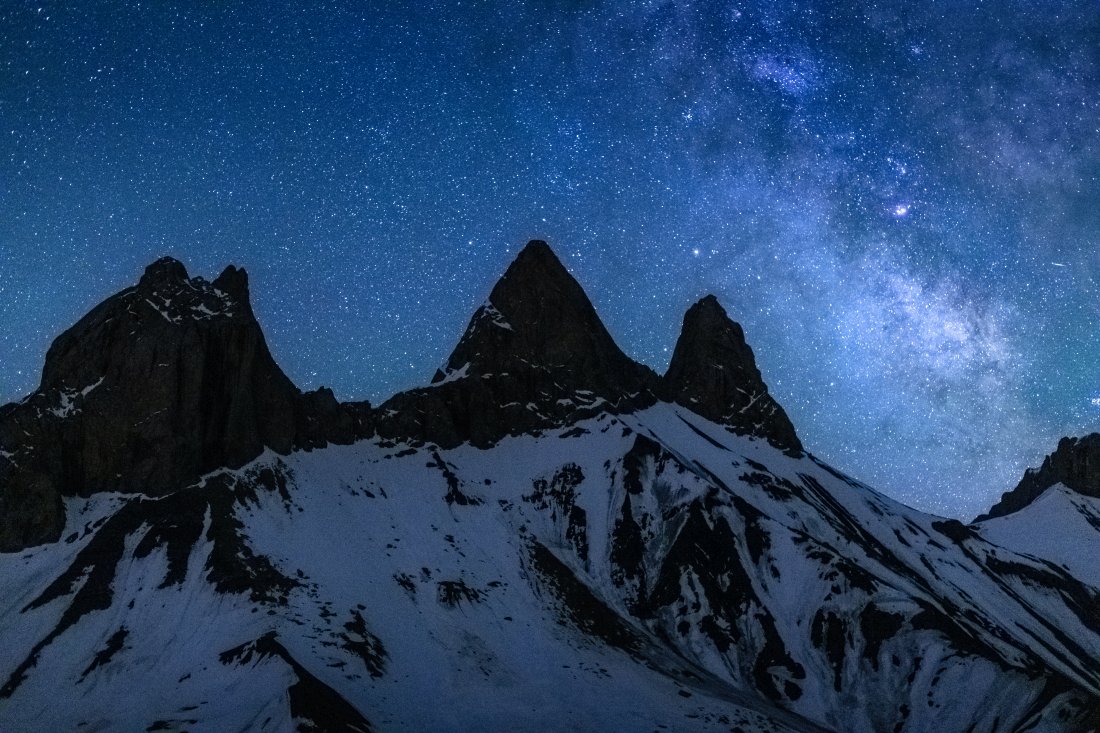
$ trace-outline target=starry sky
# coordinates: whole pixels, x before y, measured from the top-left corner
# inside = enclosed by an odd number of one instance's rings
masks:
[[[546,238],[584,287],[627,354],[663,372],[688,305],[713,292],[745,329],[766,380],[812,452],[901,501],[928,511],[967,518],[984,510],[1065,435],[1097,430],[1100,402],[1100,3],[1089,1],[749,2],[585,0],[412,2],[0,1],[0,403],[34,390],[49,342],[102,298],[135,282],[146,264],[168,253],[210,279],[231,261],[250,271],[255,307],[277,360],[302,389],[331,385],[342,399],[380,399],[428,380],[508,262],[529,238]]]

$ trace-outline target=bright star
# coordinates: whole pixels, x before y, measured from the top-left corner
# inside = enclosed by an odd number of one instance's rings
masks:
[[[908,215],[910,211],[910,204],[897,204],[893,210],[893,215],[899,218],[904,217]]]

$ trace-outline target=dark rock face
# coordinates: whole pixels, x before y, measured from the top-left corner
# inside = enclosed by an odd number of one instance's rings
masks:
[[[975,521],[1006,515],[1024,508],[1038,498],[1045,490],[1054,485],[1060,483],[1077,492],[1092,497],[1100,497],[1100,434],[1094,433],[1081,438],[1064,438],[1060,440],[1055,452],[1047,456],[1038,470],[1029,468],[1016,488],[1003,494],[1001,500],[986,514],[979,516]]]
[[[0,409],[0,552],[56,539],[64,523],[61,496],[110,491],[137,491],[157,496],[179,489],[213,468],[242,466],[268,447],[280,453],[329,442],[351,442],[362,419],[362,409],[342,408],[327,389],[303,396],[275,363],[250,306],[247,274],[231,265],[212,283],[189,277],[182,264],[167,257],[150,265],[137,285],[108,298],[55,340],[48,352],[39,389],[23,401]]]
[[[746,342],[741,326],[730,319],[714,296],[707,296],[687,311],[669,368],[664,378],[665,389],[672,399],[707,419],[726,425],[735,433],[763,437],[777,446],[801,454],[802,446],[788,417],[780,405],[772,398],[756,364],[753,352]]]
[[[703,416],[729,426],[736,433],[760,436],[795,454],[803,448],[785,412],[769,394],[739,325],[729,319],[715,298],[709,296],[688,311],[670,368],[663,379],[625,355],[617,346],[582,289],[544,241],[529,242],[475,314],[444,369],[436,373],[432,387],[401,393],[382,405],[375,417],[378,432],[388,437],[420,439],[448,448],[466,441],[485,448],[502,438],[566,424],[602,412],[622,413],[650,406],[659,398],[672,399]]]
[[[527,244],[474,316],[443,370],[436,374],[431,387],[397,395],[380,407],[377,428],[382,435],[422,439],[448,448],[467,441],[485,448],[503,437],[560,425],[600,412],[624,412],[653,404],[660,380],[650,369],[630,359],[620,350],[600,320],[584,291],[544,242],[536,240]]]
[[[46,475],[32,470],[28,471],[20,470],[0,453],[0,552],[15,551],[30,546],[58,539],[64,527],[64,507],[61,494]]]

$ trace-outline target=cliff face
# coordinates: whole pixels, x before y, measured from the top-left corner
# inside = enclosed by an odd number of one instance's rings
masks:
[[[107,299],[55,340],[48,353],[39,389],[20,403],[6,406],[0,412],[0,445],[5,453],[0,465],[0,549],[9,550],[57,538],[62,526],[61,496],[111,491],[139,491],[153,496],[170,492],[219,467],[243,465],[268,447],[280,453],[328,442],[351,442],[356,430],[355,409],[342,409],[327,390],[303,396],[273,360],[250,305],[247,274],[230,266],[212,283],[189,277],[182,263],[166,258],[149,265],[138,284]]]

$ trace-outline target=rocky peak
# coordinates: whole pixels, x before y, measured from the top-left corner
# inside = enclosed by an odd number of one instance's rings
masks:
[[[180,261],[168,256],[158,259],[147,267],[139,282],[138,287],[150,290],[154,290],[165,285],[171,285],[185,282],[190,279],[185,266]]]
[[[736,433],[764,437],[777,446],[793,452],[801,452],[802,446],[788,417],[780,405],[772,398],[756,364],[753,352],[746,342],[742,327],[731,319],[715,297],[710,294],[689,308],[685,315],[682,328],[668,371],[664,377],[665,391],[673,400],[708,419],[726,425]]]
[[[244,270],[229,266],[214,283],[189,277],[182,263],[166,257],[149,265],[138,284],[106,299],[55,340],[48,352],[39,389],[20,403],[0,408],[0,545],[0,552],[50,540],[65,522],[60,496],[105,491],[127,491],[157,495],[173,492],[215,468],[241,466],[269,448],[281,453],[330,442],[350,442],[366,418],[363,406],[341,407],[328,390],[304,396],[275,363],[248,301],[248,280]]]
[[[620,350],[602,322],[584,291],[543,240],[529,241],[494,287],[484,304],[479,307],[443,370],[436,373],[432,388],[400,394],[382,406],[378,429],[385,434],[423,439],[448,447],[466,441],[485,447],[507,435],[528,432],[573,421],[600,411],[625,411],[653,403],[660,381],[650,369],[630,359]]]
[[[228,329],[256,333],[246,338],[263,338],[251,309],[245,271],[230,266],[213,285],[200,277],[190,278],[183,264],[171,257],[164,257],[149,265],[135,287],[124,290],[100,304],[55,340],[47,354],[40,390],[59,389],[81,389],[101,378],[132,370],[135,351],[142,351],[142,344],[158,344],[161,352],[166,343],[192,339],[196,333]]]
[[[1093,433],[1081,438],[1065,437],[1060,440],[1055,451],[1047,456],[1039,469],[1028,469],[1017,486],[1012,490],[1003,494],[1000,501],[992,507],[988,513],[977,517],[976,521],[1002,516],[1021,510],[1033,502],[1049,488],[1059,483],[1076,492],[1091,497],[1100,497],[1100,434]]]
[[[238,268],[233,265],[228,265],[212,284],[215,290],[229,295],[241,303],[250,307],[249,279],[246,271],[242,268]]]
[[[494,287],[485,303],[477,309],[465,333],[447,363],[446,371],[437,378],[442,379],[465,367],[471,376],[502,372],[519,365],[553,371],[555,379],[612,393],[639,391],[649,378],[647,369],[628,358],[618,347],[600,319],[585,292],[544,241],[534,240],[527,244]]]

